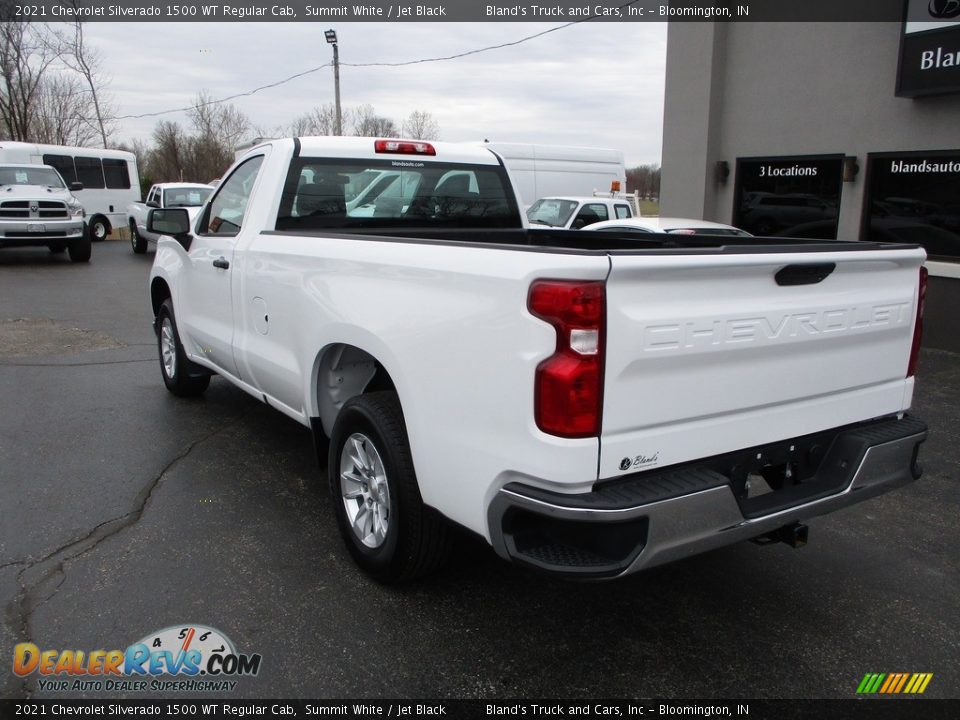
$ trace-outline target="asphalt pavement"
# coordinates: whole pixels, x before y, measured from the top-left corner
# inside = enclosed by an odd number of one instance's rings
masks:
[[[810,544],[803,549],[742,543],[614,582],[572,583],[543,577],[504,562],[477,540],[464,539],[452,563],[434,578],[403,588],[379,586],[357,570],[342,546],[307,430],[216,377],[202,399],[178,400],[164,389],[156,356],[147,283],[152,254],[135,256],[124,241],[95,244],[89,266],[36,250],[0,250],[0,604],[0,680],[3,697],[141,697],[135,692],[58,693],[39,689],[37,673],[22,679],[10,672],[14,644],[31,641],[41,649],[121,649],[166,627],[199,624],[219,629],[243,652],[262,655],[260,674],[240,679],[230,698],[850,698],[867,672],[933,672],[925,698],[960,698],[960,524],[958,518],[960,463],[960,354],[923,350],[914,409],[931,427],[922,455],[925,477],[904,489],[810,522]]]

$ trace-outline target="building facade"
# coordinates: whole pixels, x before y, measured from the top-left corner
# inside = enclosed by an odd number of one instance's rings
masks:
[[[661,209],[663,215],[701,218],[734,224],[757,234],[810,237],[917,242],[927,247],[929,278],[924,346],[960,351],[960,262],[960,23],[906,22],[836,23],[711,23],[699,22],[671,23],[668,31]],[[903,6],[902,0],[877,0]]]

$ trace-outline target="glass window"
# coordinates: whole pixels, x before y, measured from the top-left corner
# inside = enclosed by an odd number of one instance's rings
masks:
[[[545,198],[537,201],[531,205],[526,214],[530,223],[563,228],[578,205],[576,201],[551,198]]]
[[[389,227],[517,228],[519,211],[508,192],[503,169],[498,166],[468,166],[415,161],[344,160],[302,157],[293,159],[287,176],[276,221],[276,230],[315,229],[339,229]]]
[[[75,157],[74,160],[78,181],[82,183],[85,189],[101,189],[105,188],[103,169],[100,158],[80,157]]]
[[[77,181],[77,179],[72,156],[49,154],[43,155],[43,163],[54,167],[60,174],[68,185],[73,182]]]
[[[250,196],[263,160],[263,156],[257,156],[246,161],[241,165],[220,185],[207,213],[200,233],[223,235],[236,235],[242,226]]]
[[[35,166],[0,166],[0,186],[19,185],[34,185],[55,188],[63,188],[64,186],[59,175],[53,170],[39,165]]]
[[[596,203],[590,203],[584,205],[578,213],[573,223],[572,228],[576,230],[591,224],[610,219],[606,204]]]
[[[767,236],[771,235],[836,239],[842,181],[842,155],[824,157],[797,156],[791,157],[738,159],[733,225],[757,235]]]
[[[616,219],[623,219],[632,217],[632,213],[631,208],[627,205],[622,205],[618,204],[614,207]]]
[[[204,204],[206,200],[212,192],[214,188],[176,187],[164,191],[164,198],[163,207],[198,207]]]
[[[960,151],[936,151],[928,153],[890,154],[872,154],[868,156],[867,198],[862,239],[876,241],[904,242],[921,244],[932,258],[960,261]]]
[[[105,159],[102,160],[103,171],[106,187],[112,189],[129,189],[131,185],[129,173],[127,165],[127,161],[120,159]]]

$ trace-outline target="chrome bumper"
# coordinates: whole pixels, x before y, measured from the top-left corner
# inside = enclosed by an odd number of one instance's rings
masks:
[[[595,578],[614,577],[680,559],[742,540],[758,537],[805,519],[830,512],[912,482],[922,474],[917,461],[918,447],[926,438],[926,425],[917,419],[903,418],[838,431],[814,478],[809,496],[788,507],[763,514],[745,513],[727,477],[713,469],[718,463],[636,475],[618,485],[600,484],[591,494],[566,495],[512,483],[501,489],[490,505],[488,516],[494,548],[502,557],[554,574]],[[830,493],[816,492],[817,481],[829,481]]]

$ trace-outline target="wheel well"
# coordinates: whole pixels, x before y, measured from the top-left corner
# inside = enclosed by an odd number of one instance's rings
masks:
[[[112,225],[109,219],[104,215],[97,213],[91,216],[89,222],[93,222],[96,220],[101,220],[105,225],[107,229],[108,233],[112,230]]]
[[[166,282],[160,278],[155,278],[151,284],[151,298],[154,317],[156,317],[163,302],[172,296],[169,288]]]
[[[373,356],[361,349],[351,345],[337,344],[326,349],[317,363],[316,384],[318,413],[325,433],[329,437],[336,417],[344,403],[355,396],[378,391],[395,390],[394,381],[381,363]]]

